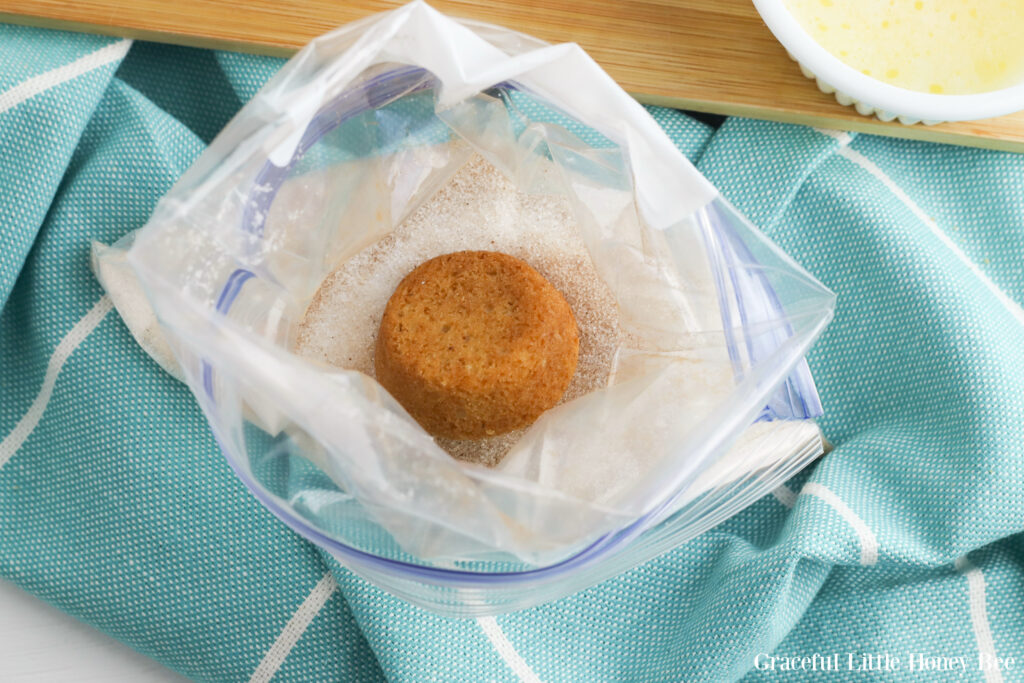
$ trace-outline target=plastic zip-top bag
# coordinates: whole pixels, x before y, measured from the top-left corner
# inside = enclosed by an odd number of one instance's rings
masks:
[[[651,529],[672,525],[672,543],[684,540],[753,502],[822,451],[813,421],[822,410],[803,355],[831,318],[835,297],[742,218],[690,164],[651,117],[576,45],[551,45],[501,28],[447,18],[420,2],[346,26],[315,40],[286,64],[239,113],[158,205],[147,225],[115,248],[96,248],[96,271],[141,345],[190,386],[231,466],[260,499],[287,523],[378,583],[404,594],[361,564],[481,574],[527,572],[622,549]],[[466,249],[507,251],[530,262],[576,303],[589,383],[504,444],[501,458],[490,466],[454,458],[446,444],[431,437],[372,376],[372,331],[388,296],[408,270],[429,257]]]

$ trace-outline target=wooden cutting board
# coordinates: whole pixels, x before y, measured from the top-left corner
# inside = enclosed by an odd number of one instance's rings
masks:
[[[819,91],[797,68],[761,21],[749,0],[448,0],[433,0],[432,5],[448,14],[501,24],[552,42],[579,42],[623,87],[642,102],[720,114],[744,116],[885,135],[1020,152],[1024,152],[1024,113],[973,122],[905,126],[860,116]],[[404,4],[385,0],[0,0],[0,21],[91,32],[179,44],[287,56],[314,37],[344,23]]]

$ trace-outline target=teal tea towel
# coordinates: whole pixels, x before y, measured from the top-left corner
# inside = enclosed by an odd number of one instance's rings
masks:
[[[89,270],[89,242],[110,243],[143,224],[161,195],[280,64],[279,60],[5,26],[0,37],[0,575],[195,680],[694,681],[793,677],[917,679],[923,666],[935,679],[1024,680],[1024,342],[1024,157],[738,119],[713,130],[671,109],[650,109],[675,142],[739,209],[838,295],[837,317],[808,358],[827,412],[821,423],[836,449],[806,471],[728,522],[639,568],[557,603],[496,618],[450,621],[410,607],[357,578],[272,518],[232,475],[190,393],[140,351]]]

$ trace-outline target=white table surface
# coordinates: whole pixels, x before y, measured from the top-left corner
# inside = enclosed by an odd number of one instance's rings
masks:
[[[0,681],[7,683],[105,683],[127,681],[134,683],[181,683],[188,680],[91,627],[66,615],[5,581],[0,580]]]

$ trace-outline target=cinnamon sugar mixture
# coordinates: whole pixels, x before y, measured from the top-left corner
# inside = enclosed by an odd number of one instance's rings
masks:
[[[577,370],[562,400],[566,402],[606,385],[615,349],[619,340],[618,312],[615,300],[594,269],[566,198],[554,195],[529,195],[521,192],[487,161],[475,155],[446,185],[386,237],[355,255],[325,279],[299,324],[295,351],[303,356],[343,368],[374,375],[373,353],[375,338],[386,303],[402,278],[419,264],[438,255],[464,250],[488,250],[506,253],[526,261],[562,293],[573,310],[581,334]],[[439,446],[458,459],[492,466],[498,463],[523,434],[523,430],[488,439],[460,441],[437,439]]]

